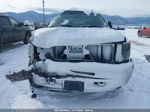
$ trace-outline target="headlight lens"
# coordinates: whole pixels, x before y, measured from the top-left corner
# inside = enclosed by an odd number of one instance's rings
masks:
[[[130,57],[130,49],[131,45],[130,47],[130,42],[126,42],[126,43],[117,44],[116,55],[115,61],[119,63],[122,62],[128,61]]]
[[[130,54],[131,49],[130,51],[131,47],[131,46],[129,42],[127,43],[122,44],[122,56],[124,61],[125,61],[129,60]]]

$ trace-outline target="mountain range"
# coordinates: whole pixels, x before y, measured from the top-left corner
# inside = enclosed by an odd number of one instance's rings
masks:
[[[137,25],[146,24],[150,24],[150,17],[135,17],[125,18],[120,16],[116,16],[104,15],[106,14],[102,15],[105,17],[107,21],[111,21],[113,24],[118,25],[123,25],[130,24],[135,25],[139,24]],[[23,22],[23,21],[27,20],[35,22],[42,23],[43,21],[43,15],[42,13],[31,10],[32,11],[28,11],[20,13],[9,12],[1,13],[2,14],[8,15],[13,17],[17,19],[18,20]],[[45,18],[47,23],[49,23],[53,17],[54,17],[60,14],[60,12],[54,12],[56,13],[49,14],[45,14]]]

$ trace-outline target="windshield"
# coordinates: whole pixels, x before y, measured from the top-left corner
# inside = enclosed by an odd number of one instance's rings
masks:
[[[50,22],[49,27],[98,27],[102,28],[103,27],[108,27],[107,23],[106,22],[103,17],[104,16],[99,15],[101,14],[94,15],[94,13],[92,13],[89,15],[88,15],[81,11],[66,11],[60,15],[56,17]]]

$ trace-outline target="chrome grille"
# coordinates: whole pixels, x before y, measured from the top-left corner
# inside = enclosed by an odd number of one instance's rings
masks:
[[[130,53],[130,43],[113,43],[109,44],[105,44],[93,45],[82,46],[84,45],[74,46],[57,46],[50,48],[46,49],[40,48],[37,49],[38,54],[39,52],[39,57],[41,60],[50,59],[54,61],[67,62],[71,61],[80,62],[92,62],[109,63],[121,63],[129,61]]]

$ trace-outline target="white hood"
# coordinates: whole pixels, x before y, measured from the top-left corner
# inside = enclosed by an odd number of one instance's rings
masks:
[[[104,43],[117,42],[124,41],[124,36],[119,32],[112,29],[106,28],[72,28],[62,27],[59,27],[55,28],[46,28],[40,29],[35,31],[32,40],[32,42],[35,46],[43,48],[49,48],[55,46],[59,46],[76,45],[90,45]]]

